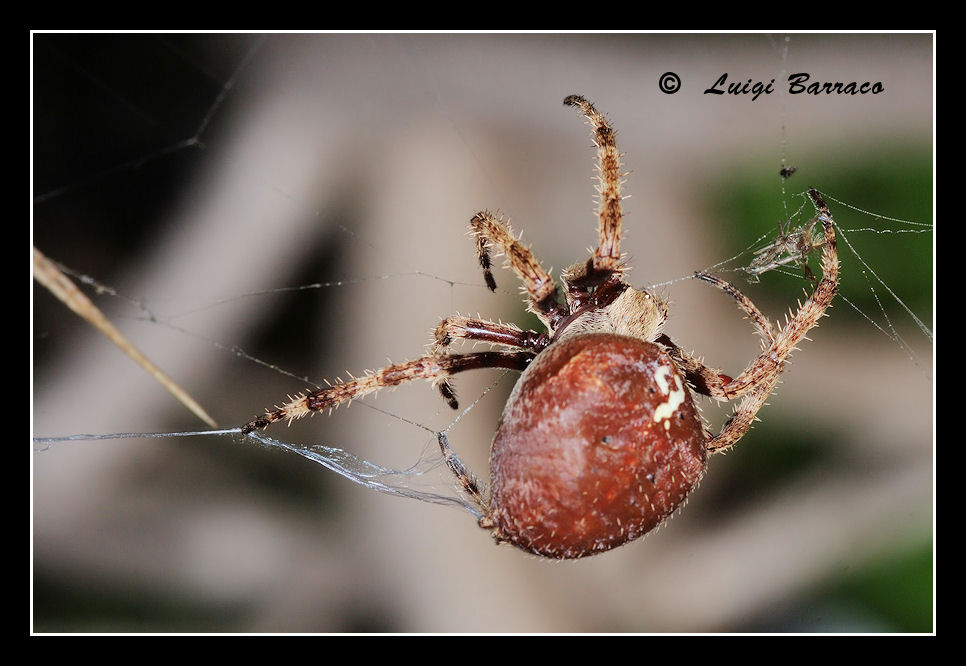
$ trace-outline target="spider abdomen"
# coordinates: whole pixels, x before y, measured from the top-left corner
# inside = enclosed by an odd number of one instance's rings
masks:
[[[578,558],[613,548],[637,538],[663,522],[680,505],[703,476],[707,457],[703,427],[687,386],[670,357],[658,345],[631,337],[594,333],[557,341],[538,355],[522,375],[509,398],[492,445],[490,506],[494,535],[530,552],[552,558]]]

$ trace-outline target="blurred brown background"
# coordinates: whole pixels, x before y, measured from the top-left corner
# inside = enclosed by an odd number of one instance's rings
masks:
[[[810,185],[867,211],[931,223],[933,36],[921,35],[631,35],[34,35],[34,243],[50,257],[122,293],[96,299],[128,336],[226,426],[238,425],[307,384],[236,355],[237,349],[314,381],[419,356],[439,318],[458,311],[529,325],[511,273],[497,272],[498,294],[485,291],[465,224],[482,207],[507,213],[546,266],[562,270],[595,243],[591,135],[562,97],[582,93],[610,117],[626,157],[626,243],[636,285],[660,284],[672,303],[668,334],[734,375],[758,350],[750,328],[727,297],[686,278],[774,232],[783,213],[779,168],[783,154],[800,170],[787,183],[787,202]],[[932,631],[933,390],[931,342],[873,282],[911,355],[840,300],[797,355],[757,428],[728,455],[712,457],[707,477],[680,515],[638,543],[581,562],[549,563],[494,544],[467,513],[363,489],[298,456],[253,446],[240,437],[133,439],[32,446],[33,624],[35,631],[496,632]],[[200,425],[121,353],[35,285],[33,293],[33,435],[198,430]],[[441,430],[456,416],[421,382],[366,401],[391,414],[358,405],[267,433],[287,441],[333,445],[383,465],[405,468],[436,445],[432,433],[389,414]],[[931,235],[873,234],[885,251],[869,249],[869,263],[931,327]],[[700,94],[720,76],[781,82],[782,68],[820,80],[883,81],[882,95],[723,97]],[[449,434],[455,449],[478,474],[485,475],[488,443],[513,377],[505,376]],[[805,282],[771,274],[745,291],[775,320],[800,298]],[[766,213],[726,209],[746,177],[765,180]],[[501,375],[491,371],[459,376],[457,386],[466,407]],[[834,204],[831,211],[844,228],[897,226]],[[843,290],[868,298],[872,292],[855,261],[843,267]],[[658,91],[658,78],[669,70],[680,75],[683,89],[671,96]],[[252,293],[340,279],[343,285],[294,292]],[[705,416],[718,426],[730,410],[705,403]],[[858,308],[888,327],[872,298]],[[202,146],[182,144],[202,127]]]

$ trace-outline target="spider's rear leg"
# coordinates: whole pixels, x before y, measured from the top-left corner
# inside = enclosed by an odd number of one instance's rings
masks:
[[[458,355],[426,356],[415,360],[389,366],[361,377],[303,394],[251,421],[240,429],[244,434],[282,420],[291,421],[316,412],[335,408],[342,404],[382,389],[419,379],[442,382],[450,375],[469,370],[487,368],[505,368],[523,371],[536,354],[527,351],[511,352],[497,352],[492,351]]]
[[[454,475],[465,493],[469,495],[480,511],[479,518],[481,526],[485,526],[490,514],[485,487],[472,472],[468,470],[449,445],[448,439],[444,432],[438,432],[437,437],[440,448],[447,466]]]
[[[517,274],[529,296],[529,308],[552,330],[555,323],[568,314],[557,298],[557,286],[551,277],[542,267],[530,249],[522,244],[513,236],[507,223],[486,211],[480,211],[470,221],[471,232],[477,236],[477,248],[481,266],[484,270],[484,276],[489,288],[494,291],[496,285],[490,270],[490,248],[494,246],[506,256],[509,267]]]

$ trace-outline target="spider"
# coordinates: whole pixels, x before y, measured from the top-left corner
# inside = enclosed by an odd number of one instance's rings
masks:
[[[623,281],[628,268],[621,253],[621,165],[613,128],[588,100],[575,94],[563,99],[587,118],[597,147],[599,243],[587,261],[576,263],[561,274],[559,287],[527,246],[522,245],[504,220],[482,210],[469,222],[487,287],[496,290],[489,257],[493,249],[502,254],[525,288],[528,306],[547,330],[523,330],[513,325],[459,316],[444,318],[435,330],[435,346],[429,355],[299,395],[241,427],[245,434],[279,421],[297,419],[383,389],[422,378],[432,382],[452,408],[459,406],[450,377],[477,368],[507,368],[523,372],[510,394],[491,445],[489,485],[483,483],[459,460],[443,432],[437,436],[446,464],[478,511],[479,523],[497,539],[546,558],[578,558],[602,552],[636,539],[666,521],[702,479],[709,455],[732,447],[746,433],[775,386],[791,352],[829,308],[838,287],[838,264],[833,220],[819,191],[808,190],[824,230],[821,280],[784,328],[776,328],[738,288],[708,273],[695,273],[695,277],[729,294],[748,317],[762,340],[762,351],[737,378],[721,374],[681,349],[663,331],[669,308],[660,297]],[[721,401],[741,400],[718,435],[706,428],[693,401],[692,392]],[[455,355],[446,351],[455,339],[489,343],[503,349]]]

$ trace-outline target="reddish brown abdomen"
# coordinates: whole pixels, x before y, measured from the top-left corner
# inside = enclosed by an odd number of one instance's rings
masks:
[[[654,343],[608,334],[588,334],[555,342],[537,356],[521,377],[508,400],[491,448],[491,510],[495,536],[533,553],[552,558],[577,558],[607,550],[638,538],[664,521],[700,481],[705,468],[706,454],[703,427],[683,379],[666,353]]]

